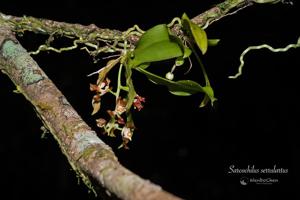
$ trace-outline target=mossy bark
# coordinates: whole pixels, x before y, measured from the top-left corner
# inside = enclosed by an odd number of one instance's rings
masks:
[[[86,26],[79,24],[72,24],[63,22],[59,22],[46,19],[42,19],[31,17],[18,17],[4,14],[0,12],[0,25],[2,24],[8,26],[12,31],[22,33],[26,31],[30,31],[36,33],[50,35],[59,35],[60,37],[77,38],[82,38],[81,44],[87,42],[94,44],[101,41],[108,42],[124,41],[125,39],[132,44],[136,44],[139,40],[140,36],[133,34],[127,35],[125,30],[124,32],[117,30],[108,29],[104,29],[100,28],[93,24]],[[193,22],[202,27],[206,27],[218,20],[228,15],[230,15],[243,8],[253,5],[253,1],[249,0],[226,0],[221,3],[217,4],[211,8],[204,12],[198,15],[191,19]],[[174,34],[179,36],[183,34],[181,27],[177,24],[170,28]]]

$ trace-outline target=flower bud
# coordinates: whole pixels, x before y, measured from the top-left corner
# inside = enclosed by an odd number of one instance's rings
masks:
[[[173,80],[174,76],[175,75],[171,72],[169,72],[165,75],[166,79],[171,80]]]

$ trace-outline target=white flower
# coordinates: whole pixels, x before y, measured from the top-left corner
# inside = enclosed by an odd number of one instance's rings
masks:
[[[132,137],[133,134],[132,129],[129,128],[125,126],[122,128],[121,135],[124,139],[127,139],[131,141]]]

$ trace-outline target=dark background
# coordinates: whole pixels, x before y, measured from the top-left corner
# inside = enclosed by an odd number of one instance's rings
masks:
[[[216,47],[211,47],[203,59],[218,99],[216,107],[197,108],[202,97],[198,95],[184,98],[170,95],[164,87],[159,87],[149,82],[141,75],[135,73],[135,85],[139,94],[146,97],[145,109],[134,115],[137,128],[129,150],[117,150],[120,140],[99,136],[107,143],[112,146],[121,163],[137,174],[158,184],[168,191],[187,199],[273,199],[277,197],[294,196],[299,195],[294,188],[299,188],[299,140],[295,138],[299,133],[299,116],[300,112],[299,99],[298,69],[300,65],[299,56],[300,49],[294,49],[284,53],[271,53],[267,50],[252,52],[246,56],[246,63],[243,76],[236,80],[231,80],[226,77],[235,73],[239,64],[239,55],[247,46],[268,43],[275,47],[283,47],[290,43],[295,43],[300,35],[299,26],[300,13],[299,2],[294,1],[294,6],[280,4],[274,5],[258,5],[245,9],[237,14],[225,18],[211,25],[207,30],[209,38],[220,38],[222,42]],[[22,199],[26,198],[47,199],[73,198],[78,199],[97,199],[87,189],[82,182],[78,185],[76,176],[50,134],[45,139],[41,139],[41,124],[29,102],[21,95],[11,92],[16,88],[5,75],[0,74],[0,131],[1,135],[0,142],[1,167],[0,192],[0,199]],[[163,0],[141,1],[82,1],[77,3],[70,0],[52,1],[23,1],[1,0],[0,11],[4,13],[19,16],[25,15],[88,25],[92,23],[102,27],[124,30],[136,24],[145,29],[160,23],[168,23],[174,16],[181,16],[184,11],[191,17],[204,11],[219,1],[187,1],[177,0],[169,1]],[[70,102],[88,124],[98,130],[95,126],[95,118],[90,116],[92,95],[89,91],[89,83],[95,80],[85,76],[94,71],[101,65],[94,65],[91,58],[84,52],[76,50],[64,54],[42,53],[34,58],[65,95]],[[289,170],[287,174],[248,175],[228,174],[230,164],[240,168],[255,165],[255,168],[284,168]],[[277,178],[280,182],[270,185],[258,185],[253,183],[243,187],[239,182],[242,175],[251,178]],[[19,40],[27,49],[33,50],[47,38],[32,34],[26,34]],[[200,81],[201,73],[195,64],[189,77]]]

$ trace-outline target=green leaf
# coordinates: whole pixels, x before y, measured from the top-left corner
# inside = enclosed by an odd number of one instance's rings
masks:
[[[148,47],[142,48],[143,49],[138,48],[132,53],[134,53],[134,57],[133,59],[129,58],[128,63],[129,67],[135,68],[142,64],[147,63],[165,60],[178,57],[183,56],[183,52],[178,44],[174,42],[168,41],[160,41],[146,46]]]
[[[182,17],[182,21],[183,27],[186,31],[190,37],[193,37],[195,42],[201,51],[203,53],[201,54],[205,54],[207,50],[208,44],[207,36],[205,31],[200,27],[196,24],[191,21],[188,16],[184,13]]]
[[[129,67],[134,68],[146,63],[147,64],[153,62],[165,60],[175,58],[177,57],[190,55],[189,49],[185,49],[180,39],[174,36],[170,36],[167,25],[163,24],[155,26],[144,33],[138,43],[135,50],[132,53],[130,57],[128,57],[127,64]],[[145,67],[145,65],[142,66]]]
[[[195,41],[197,45],[201,51],[203,55],[206,53],[208,45],[207,36],[205,31],[197,25],[193,23],[189,24],[191,25],[191,30],[194,37]]]
[[[214,46],[218,45],[218,44],[220,40],[221,39],[208,39],[208,46]]]
[[[155,43],[163,41],[170,41],[168,29],[166,24],[160,24],[151,28],[144,33],[140,39],[136,47],[136,49],[143,49]]]
[[[137,67],[144,69],[148,68],[150,65],[150,63],[144,63],[140,65]]]
[[[169,90],[173,95],[182,96],[188,96],[201,92],[201,93],[205,93],[204,99],[202,101],[200,105],[200,107],[204,107],[210,100],[212,105],[214,103],[213,102],[217,100],[214,96],[214,92],[212,88],[209,86],[202,87],[201,85],[194,81],[190,80],[186,80],[172,81],[162,77],[140,68],[134,68],[138,71],[146,75],[149,80],[156,84],[167,86]]]
[[[199,106],[200,108],[205,107],[208,103],[210,99],[208,95],[205,95],[202,101]]]
[[[204,97],[204,98],[200,104],[199,107],[202,108],[200,107],[205,107],[209,101],[211,101],[211,105],[213,105],[214,101],[218,100],[214,97],[214,92],[211,86],[206,86],[204,87],[203,88],[206,94]]]
[[[199,84],[198,83],[191,80],[180,80],[175,82],[178,85],[171,86],[171,85],[168,87],[170,92],[174,95],[181,96],[189,96],[196,93],[200,92],[204,92],[203,89],[203,87]],[[177,86],[181,85],[180,86],[180,87]],[[184,89],[184,90],[181,89],[185,88]]]
[[[170,92],[175,95],[182,96],[189,96],[193,94],[201,92],[205,92],[205,91],[201,85],[193,81],[189,80],[172,81],[165,78],[159,76],[150,72],[140,68],[136,68],[138,71],[146,75],[150,81],[154,82],[154,83],[162,85],[167,86]]]

